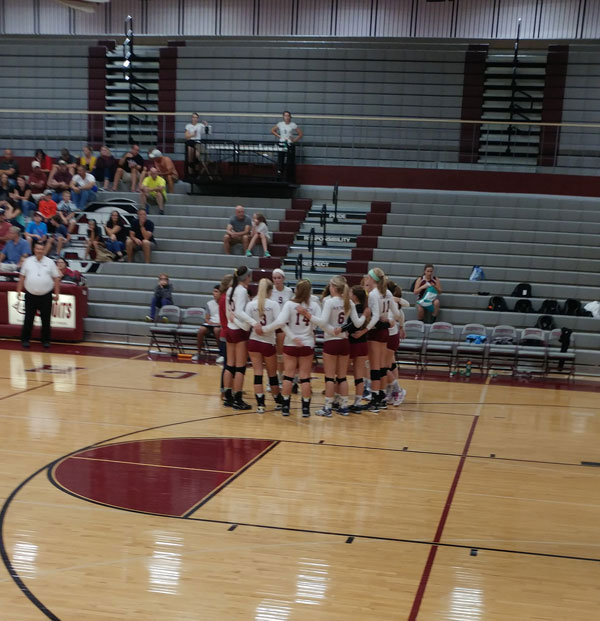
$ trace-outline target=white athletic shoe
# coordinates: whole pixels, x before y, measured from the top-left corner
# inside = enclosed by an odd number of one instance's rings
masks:
[[[216,360],[216,364],[222,364],[224,362],[224,358],[223,356],[219,356]]]
[[[401,405],[405,399],[406,395],[406,390],[402,388],[397,394],[396,392],[392,405],[396,407]]]

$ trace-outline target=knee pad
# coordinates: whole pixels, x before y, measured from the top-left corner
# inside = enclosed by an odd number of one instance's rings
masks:
[[[239,367],[235,367],[235,371],[236,373],[240,373],[243,375],[245,375],[246,371],[246,367],[245,366],[241,366]]]
[[[254,385],[261,385],[262,383],[262,375],[255,375],[254,378]]]
[[[397,367],[397,366],[396,362],[393,362],[390,368],[390,372],[391,371],[393,372]]]
[[[372,369],[370,372],[370,377],[371,381],[378,381],[380,378],[380,370],[378,369]]]
[[[229,372],[232,375],[234,375],[236,371],[236,367],[232,366],[226,364],[224,367],[224,370]]]
[[[343,383],[347,381],[347,379],[348,378],[344,377],[339,378],[339,376],[336,380],[337,384],[339,384]]]
[[[269,385],[272,386],[278,386],[279,384],[279,380],[277,375],[273,376],[270,376],[269,379]]]
[[[294,378],[293,377],[287,376],[284,375],[283,380],[286,381],[293,382],[294,380]]]
[[[329,382],[334,383],[336,382],[335,378],[325,376],[325,383]]]
[[[310,382],[311,380],[311,378],[309,377],[307,378],[303,378],[299,380],[301,384]]]
[[[354,379],[354,385],[357,386],[363,383],[363,378],[358,378]]]

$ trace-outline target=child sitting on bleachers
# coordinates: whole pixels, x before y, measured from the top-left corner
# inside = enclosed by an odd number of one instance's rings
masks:
[[[151,303],[150,315],[146,316],[146,321],[151,322],[155,320],[157,310],[168,305],[173,305],[173,287],[169,280],[167,273],[160,273],[158,279],[158,283],[154,291],[154,294]],[[164,320],[168,321],[165,316]]]
[[[253,226],[251,233],[251,237],[248,248],[246,252],[246,257],[251,257],[253,247],[260,241],[262,245],[264,253],[264,257],[269,257],[271,256],[268,250],[268,245],[271,240],[271,234],[267,226],[266,220],[263,214],[259,212],[253,214],[252,220]]]

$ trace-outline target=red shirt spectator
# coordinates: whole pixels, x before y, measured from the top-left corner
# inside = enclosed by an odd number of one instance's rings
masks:
[[[28,178],[28,183],[31,188],[33,193],[36,194],[42,193],[45,190],[47,182],[47,177],[46,173],[42,171],[40,163],[35,159],[31,164],[31,171]]]
[[[46,220],[57,214],[57,203],[53,200],[51,196],[52,192],[50,190],[46,190],[46,193],[40,199],[38,203],[38,210]]]
[[[52,158],[45,153],[42,149],[38,149],[35,153],[35,160],[40,164],[41,170],[47,174],[51,171],[52,167]]]
[[[9,238],[8,235],[12,225],[11,222],[6,219],[5,215],[4,210],[0,208],[0,251],[2,251],[5,245]]]

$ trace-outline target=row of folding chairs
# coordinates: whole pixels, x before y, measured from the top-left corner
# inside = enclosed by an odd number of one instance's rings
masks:
[[[150,327],[150,341],[147,353],[167,355],[175,355],[197,350],[197,339],[199,328],[206,323],[206,312],[204,308],[194,307],[183,309],[175,305],[167,305],[159,309],[154,322]],[[203,354],[207,357],[214,353],[218,353],[218,343],[214,342],[212,349],[209,343],[209,333],[203,341]]]
[[[572,376],[575,372],[575,334],[570,334],[570,343],[567,351],[562,351],[560,328],[548,332],[535,328],[527,328],[520,330],[508,325],[500,325],[493,328],[490,335],[487,328],[481,324],[467,324],[457,331],[452,324],[445,322],[437,322],[429,326],[427,334],[423,321],[412,320],[405,323],[406,338],[402,341],[396,355],[398,363],[415,365],[418,374],[424,372],[429,366],[447,366],[450,373],[465,370],[468,366],[486,374],[493,370],[509,371],[513,374],[527,373],[541,375],[556,373]]]

